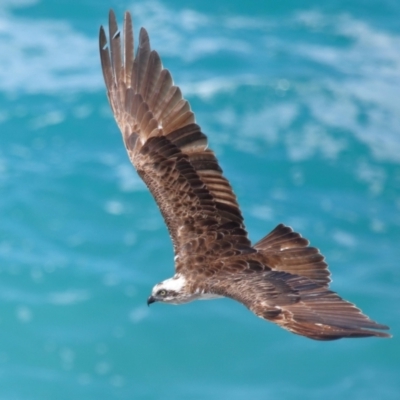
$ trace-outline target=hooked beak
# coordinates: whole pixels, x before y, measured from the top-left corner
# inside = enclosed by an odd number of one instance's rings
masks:
[[[147,300],[147,304],[148,306],[153,303],[157,301],[156,300],[152,295],[150,296],[149,296]]]

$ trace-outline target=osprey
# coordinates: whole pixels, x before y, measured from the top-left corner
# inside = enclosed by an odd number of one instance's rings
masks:
[[[188,102],[183,98],[179,87],[174,85],[170,72],[163,68],[158,52],[151,50],[148,34],[144,28],[140,29],[138,49],[135,56],[132,22],[130,12],[125,13],[123,36],[118,28],[112,9],[109,14],[109,43],[102,26],[100,30],[99,42],[102,68],[109,101],[131,162],[152,193],[165,220],[173,243],[175,258],[175,276],[155,285],[147,302],[159,302],[181,304],[196,300],[227,297],[242,303],[259,317],[277,324],[294,333],[318,340],[364,337],[391,337],[383,331],[389,328],[370,319],[351,303],[344,300],[329,289],[330,275],[327,264],[317,248],[309,247],[309,241],[282,223],[253,246],[249,240],[237,199],[214,154],[208,147],[207,138],[196,123]]]

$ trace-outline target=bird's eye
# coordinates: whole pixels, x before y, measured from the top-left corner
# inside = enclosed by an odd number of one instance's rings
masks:
[[[165,297],[167,293],[166,290],[163,289],[159,291],[158,294],[159,295],[164,297],[164,295]]]

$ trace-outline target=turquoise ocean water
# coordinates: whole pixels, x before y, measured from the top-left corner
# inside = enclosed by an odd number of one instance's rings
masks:
[[[0,0],[0,400],[129,399],[400,399],[400,2],[389,0],[315,1],[188,1]],[[255,317],[238,303],[227,300],[194,303],[179,307],[156,304],[148,308],[145,301],[154,283],[172,275],[173,253],[165,225],[151,196],[130,165],[107,101],[99,63],[97,37],[100,23],[106,25],[108,9],[113,7],[121,22],[124,10],[131,10],[137,28],[145,25],[156,48],[185,94],[235,190],[241,204],[251,239],[256,241],[282,221],[301,233],[327,257],[334,280],[331,287],[379,322],[390,325],[395,338],[350,340],[322,343],[298,337]]]

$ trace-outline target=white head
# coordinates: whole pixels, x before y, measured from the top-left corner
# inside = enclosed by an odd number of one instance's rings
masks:
[[[161,302],[173,304],[180,304],[189,302],[195,299],[193,295],[186,289],[186,281],[185,277],[180,274],[175,274],[173,277],[163,281],[155,285],[152,290],[151,294],[147,301],[148,306],[149,305],[154,302]]]

